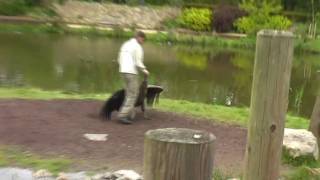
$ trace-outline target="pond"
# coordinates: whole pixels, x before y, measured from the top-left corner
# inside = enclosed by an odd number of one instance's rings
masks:
[[[124,40],[99,37],[94,37],[63,35],[33,34],[15,33],[0,33],[0,87],[33,87],[48,90],[60,90],[70,93],[109,93],[121,88],[122,83],[118,73],[117,56],[119,48]],[[165,89],[163,97],[230,106],[249,106],[254,57],[254,49],[244,49],[192,46],[173,46],[169,44],[162,44],[144,43],[145,63],[151,73],[149,80],[150,84],[162,85]],[[320,61],[317,55],[301,53],[295,53],[290,87],[289,112],[309,117],[313,108],[318,84],[316,71],[320,71]]]

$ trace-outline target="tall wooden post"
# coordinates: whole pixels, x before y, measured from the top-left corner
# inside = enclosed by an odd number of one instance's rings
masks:
[[[310,122],[309,129],[317,139],[318,147],[319,150],[320,148],[320,85],[318,85],[318,90],[316,99],[315,103],[311,117]],[[319,74],[318,73],[317,77],[318,83],[320,79],[320,71]],[[319,152],[319,158],[320,156],[320,150]]]
[[[314,135],[318,140],[320,137],[320,95],[318,95],[316,99],[312,114],[310,124],[309,129]],[[319,140],[318,141],[319,143]]]
[[[212,180],[213,162],[214,144],[215,136],[206,132],[195,130],[179,128],[167,128],[163,129],[151,130],[145,133],[144,150],[144,179],[149,180]]]
[[[263,30],[258,33],[256,47],[255,62],[254,69],[250,112],[245,162],[244,180],[274,180],[278,179],[280,162],[282,150],[282,143],[283,139],[285,118],[288,104],[288,96],[291,71],[291,67],[293,56],[293,34],[285,31],[267,30]]]

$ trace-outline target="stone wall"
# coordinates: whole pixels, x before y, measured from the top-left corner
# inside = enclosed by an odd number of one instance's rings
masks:
[[[61,16],[64,21],[71,23],[79,23],[115,26],[125,27],[130,28],[134,27],[144,29],[160,29],[163,27],[161,24],[165,19],[175,17],[180,13],[180,9],[175,7],[162,7],[140,6],[135,6],[119,5],[111,3],[93,3],[74,1],[69,0],[62,5],[56,4],[54,6],[57,13]]]

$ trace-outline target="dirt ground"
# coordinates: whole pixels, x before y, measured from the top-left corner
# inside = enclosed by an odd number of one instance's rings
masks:
[[[173,113],[163,112],[156,110],[149,110],[149,116],[153,119],[149,120],[143,118],[139,112],[133,125],[124,125],[117,122],[114,117],[111,121],[103,121],[99,118],[98,113],[103,103],[102,101],[88,100],[32,100],[10,99],[2,99],[0,102],[0,145],[18,145],[29,151],[45,155],[62,155],[73,159],[77,162],[72,168],[79,170],[105,170],[132,169],[141,173],[143,162],[143,144],[144,134],[147,130],[160,128],[175,127],[196,129],[203,130],[213,133],[217,138],[215,145],[216,149],[214,167],[230,173],[238,173],[242,167],[244,156],[246,140],[246,130],[237,126],[217,123],[203,119],[198,119]],[[101,142],[95,142],[87,140],[82,135],[86,133],[104,133],[109,134],[107,141]]]

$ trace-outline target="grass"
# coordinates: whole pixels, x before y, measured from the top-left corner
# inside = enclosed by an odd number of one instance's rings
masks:
[[[304,165],[293,169],[283,176],[283,179],[288,180],[320,180],[320,174],[319,169],[314,169]]]
[[[0,88],[0,98],[15,98],[36,99],[42,99],[46,100],[55,99],[97,99],[104,100],[110,94],[78,94],[68,93],[60,91],[45,91],[40,89],[32,88]]]
[[[300,49],[305,50],[306,50],[307,48],[308,52],[315,53],[320,53],[320,39],[316,39],[312,40],[309,40],[305,42],[299,42],[299,44],[298,44]]]
[[[159,104],[155,106],[158,109],[171,112],[210,119],[217,121],[244,126],[246,126],[248,121],[249,112],[249,108],[245,107],[228,107],[220,105],[213,105],[182,100],[176,100],[161,98]],[[0,98],[15,98],[38,99],[91,99],[104,100],[111,94],[74,94],[66,93],[59,91],[46,91],[38,89],[30,88],[0,88]],[[286,119],[286,127],[291,128],[300,128],[304,129],[308,128],[309,120],[305,118],[287,114]]]
[[[287,149],[283,148],[282,153],[282,163],[287,164],[294,167],[304,166],[313,167],[311,168],[320,167],[320,162],[316,161],[313,156],[300,156],[295,158],[290,155]]]
[[[230,175],[225,173],[219,169],[215,169],[213,172],[213,179],[211,180],[223,180],[232,179],[232,175],[231,177]]]
[[[68,159],[59,157],[60,158],[51,157],[53,158],[45,158],[41,156],[33,154],[29,152],[20,150],[20,148],[14,147],[7,147],[1,146],[0,149],[0,166],[12,166],[27,167],[31,167],[37,170],[41,169],[45,169],[55,174],[59,172],[64,171],[71,165],[72,161]]]
[[[14,24],[4,23],[0,23],[0,32],[13,33],[11,32],[18,33],[36,33],[34,34],[41,33],[52,33],[59,34],[63,33],[63,31],[60,26],[49,24],[36,25],[28,24],[18,24],[20,25]]]
[[[189,115],[211,119],[215,119],[215,120],[227,123],[240,125],[242,126],[246,126],[248,122],[249,112],[249,108],[245,107],[239,108],[241,107],[228,107],[220,105],[213,105],[201,103],[197,103],[181,100],[161,99],[159,104],[157,107],[160,109],[167,111],[172,111]],[[308,128],[309,124],[309,120],[305,118],[287,114],[286,119],[286,127],[291,128],[304,129]]]
[[[295,158],[290,155],[288,150],[284,148],[283,148],[281,160],[283,165],[288,166],[288,170],[283,173],[282,177],[284,178],[282,179],[295,180],[302,180],[306,179],[311,180],[320,180],[320,162],[316,160],[315,160],[313,156],[300,156]]]

